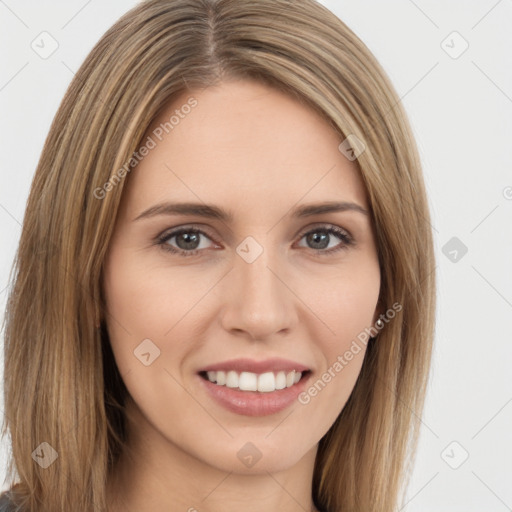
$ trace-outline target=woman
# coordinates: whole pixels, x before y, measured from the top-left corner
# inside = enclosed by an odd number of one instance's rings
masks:
[[[434,326],[435,294],[434,258],[428,208],[419,159],[406,116],[385,73],[362,42],[338,18],[313,0],[147,0],[125,15],[102,37],[74,78],[51,127],[31,188],[6,315],[4,431],[12,437],[11,488],[3,501],[24,511],[233,510],[395,511],[398,506],[415,449],[428,376]]]

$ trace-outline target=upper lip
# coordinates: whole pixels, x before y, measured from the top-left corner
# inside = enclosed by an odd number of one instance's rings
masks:
[[[200,372],[215,371],[233,371],[240,372],[245,371],[259,374],[259,373],[283,371],[288,372],[294,370],[304,372],[310,369],[306,366],[294,361],[281,358],[272,358],[260,361],[244,358],[239,358],[213,364],[207,366],[201,369]]]

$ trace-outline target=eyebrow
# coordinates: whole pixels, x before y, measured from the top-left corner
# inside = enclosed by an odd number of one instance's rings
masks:
[[[160,215],[192,215],[207,218],[217,219],[226,222],[233,222],[234,216],[232,212],[224,210],[214,205],[201,203],[172,203],[164,202],[151,207],[139,214],[133,221],[150,218]],[[302,218],[325,213],[335,212],[354,211],[369,216],[369,212],[364,208],[356,203],[344,201],[340,202],[332,201],[330,202],[318,203],[300,206],[292,210],[292,216]]]

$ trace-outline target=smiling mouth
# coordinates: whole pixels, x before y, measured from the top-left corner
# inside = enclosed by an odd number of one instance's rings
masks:
[[[307,376],[311,372],[308,370],[302,372],[294,370],[287,372],[283,371],[271,372],[267,372],[258,374],[251,372],[239,372],[231,370],[229,371],[202,371],[198,373],[202,378],[216,385],[230,388],[242,391],[255,391],[263,393],[268,393],[292,387]]]

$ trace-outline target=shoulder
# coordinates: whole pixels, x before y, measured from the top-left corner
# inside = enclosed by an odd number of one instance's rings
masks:
[[[12,512],[14,511],[14,507],[12,502],[10,498],[10,495],[8,491],[6,491],[0,494],[0,512]]]

